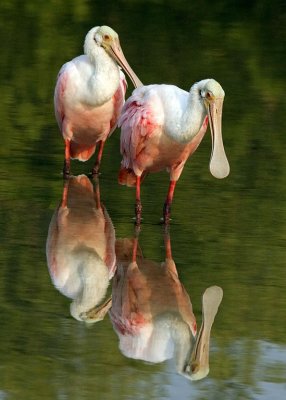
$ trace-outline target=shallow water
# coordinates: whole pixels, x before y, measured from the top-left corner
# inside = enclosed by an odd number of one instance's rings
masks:
[[[216,4],[203,3],[192,5],[185,1],[171,2],[150,1],[144,2],[119,1],[112,6],[103,1],[74,3],[67,9],[65,2],[45,2],[39,7],[31,1],[15,3],[7,1],[0,4],[1,53],[0,70],[2,80],[0,113],[2,125],[0,195],[1,202],[0,309],[0,399],[38,399],[40,392],[43,399],[188,399],[283,399],[286,394],[286,323],[285,220],[286,212],[285,137],[285,77],[285,10],[280,2],[257,2],[252,5],[230,1]],[[212,77],[220,82],[226,93],[223,116],[223,137],[231,168],[230,177],[218,181],[209,174],[210,137],[209,132],[186,166],[176,188],[170,231],[173,256],[181,283],[189,294],[199,328],[201,321],[201,296],[208,286],[217,285],[223,288],[224,296],[211,332],[209,376],[195,383],[178,374],[174,358],[157,364],[125,357],[119,349],[119,340],[108,315],[100,322],[90,325],[75,320],[70,314],[70,300],[54,287],[49,274],[45,251],[50,221],[62,198],[63,186],[62,175],[63,145],[53,113],[53,93],[56,75],[63,62],[81,53],[83,37],[92,25],[109,24],[120,34],[121,44],[127,59],[144,83],[163,82],[175,84],[187,90],[196,80]],[[119,142],[120,131],[115,131],[106,146],[99,181],[101,199],[114,225],[116,238],[132,238],[134,234],[134,190],[117,185],[117,174],[120,163]],[[160,221],[169,176],[164,172],[147,176],[142,186],[143,219],[138,243],[145,258],[159,264],[165,260],[164,231]],[[72,162],[73,175],[88,174],[93,160],[86,163]]]

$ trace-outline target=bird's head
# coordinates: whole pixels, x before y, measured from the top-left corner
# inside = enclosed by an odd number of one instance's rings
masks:
[[[225,94],[223,89],[219,83],[213,79],[207,79],[199,82],[197,87],[199,91],[199,95],[206,109],[208,116],[212,139],[212,151],[210,163],[210,170],[213,176],[220,179],[228,176],[230,169],[229,164],[224,149],[222,137],[221,127],[223,103]]]
[[[200,85],[200,94],[203,99],[206,106],[212,102],[216,99],[224,99],[225,93],[223,89],[219,83],[213,79],[207,79],[203,81],[201,81],[203,85]]]
[[[130,78],[135,87],[142,86],[142,83],[132,69],[126,59],[121,48],[118,34],[111,28],[107,26],[102,26],[98,27],[94,27],[87,33],[84,46],[84,50],[85,54],[90,55],[95,45],[105,50],[108,55],[120,65]]]

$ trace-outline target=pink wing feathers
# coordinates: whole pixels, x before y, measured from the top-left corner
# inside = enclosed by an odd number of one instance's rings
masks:
[[[66,84],[68,78],[68,74],[66,72],[65,64],[61,69],[59,73],[58,73],[54,96],[54,106],[56,119],[58,123],[60,129],[62,132],[62,125],[64,117],[64,109],[62,101],[65,92]]]
[[[119,183],[133,186],[135,181],[130,176],[131,173],[135,179],[134,171],[133,173],[134,163],[138,155],[145,147],[146,140],[151,137],[155,130],[163,124],[164,116],[161,101],[155,90],[152,90],[152,87],[140,87],[134,91],[131,97],[126,102],[123,108],[121,116],[118,124],[121,129],[121,142],[120,149],[123,157],[121,165],[121,169],[119,175]],[[126,174],[131,178],[129,182],[126,178]]]

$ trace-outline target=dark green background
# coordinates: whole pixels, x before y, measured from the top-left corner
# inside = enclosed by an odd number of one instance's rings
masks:
[[[286,295],[285,242],[286,238],[285,41],[286,11],[284,1],[135,1],[2,0],[0,6],[0,78],[1,86],[0,119],[1,123],[0,168],[1,233],[0,274],[0,399],[178,399],[283,399],[286,394]],[[144,83],[173,83],[188,91],[195,81],[211,77],[220,82],[226,93],[223,117],[223,137],[231,168],[231,175],[221,182],[210,175],[208,168],[211,144],[209,132],[185,169],[177,186],[173,205],[171,234],[174,258],[182,281],[191,297],[199,325],[201,312],[200,296],[207,286],[218,283],[224,290],[224,298],[212,331],[211,368],[208,378],[200,382],[192,383],[177,375],[171,363],[152,365],[124,358],[118,348],[118,341],[109,320],[88,328],[69,317],[69,301],[52,286],[46,265],[45,244],[49,222],[61,196],[62,184],[63,142],[54,118],[53,93],[57,72],[63,63],[81,53],[85,34],[92,26],[108,24],[118,32],[126,58]],[[133,236],[134,190],[118,186],[117,174],[120,163],[119,144],[120,131],[115,131],[106,146],[100,180],[102,199],[113,221],[118,237]],[[143,221],[140,243],[145,256],[156,261],[164,260],[162,229],[159,223],[169,175],[161,173],[149,176],[142,185]],[[93,161],[84,164],[72,162],[73,173],[88,173]],[[128,96],[133,88],[129,82]]]

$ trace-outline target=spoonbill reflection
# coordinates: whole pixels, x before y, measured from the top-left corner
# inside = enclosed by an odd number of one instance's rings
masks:
[[[70,158],[86,161],[92,156],[95,151],[98,142],[99,148],[97,160],[91,173],[98,173],[105,141],[115,129],[123,105],[127,85],[125,77],[118,64],[122,67],[129,76],[135,87],[142,85],[125,58],[121,48],[117,33],[108,26],[93,27],[87,34],[84,43],[84,54],[77,57],[63,65],[59,72],[55,89],[54,97],[55,113],[57,121],[65,142],[64,176],[68,176],[70,172]]]
[[[165,201],[163,216],[166,223],[170,217],[170,209],[176,184],[181,174],[186,161],[198,147],[205,133],[209,122],[212,139],[212,150],[210,164],[210,172],[217,178],[225,178],[229,173],[229,164],[225,154],[222,138],[221,128],[222,110],[225,93],[220,84],[213,79],[206,79],[194,84],[191,88],[189,93],[173,85],[152,85],[140,87],[134,90],[131,97],[127,100],[123,108],[119,123],[121,127],[121,152],[123,157],[118,179],[119,183],[128,186],[136,186],[136,218],[139,223],[141,216],[141,207],[140,186],[142,180],[148,172],[155,172],[165,169],[170,172],[170,182],[167,196]]]
[[[197,328],[190,299],[179,279],[175,264],[172,258],[169,237],[166,237],[166,257],[165,262],[161,264],[145,258],[137,244],[138,238],[132,240],[126,239],[116,241],[117,268],[113,281],[112,294],[112,306],[110,310],[110,315],[113,326],[119,338],[119,346],[122,353],[129,358],[139,359],[155,363],[161,362],[175,357],[178,370],[182,368],[186,354],[190,351],[191,338],[196,336]]]
[[[73,300],[70,309],[71,315],[78,320],[84,320],[84,312],[96,306],[93,310],[94,322],[103,319],[111,304],[110,299],[98,306],[105,297],[109,283],[115,272],[115,231],[111,220],[105,208],[101,202],[98,181],[95,187],[85,175],[74,176],[65,181],[61,203],[55,212],[50,223],[47,240],[46,249],[48,266],[51,278],[56,288],[63,294]]]
[[[215,315],[212,303],[220,304],[216,301],[216,291],[211,288],[207,289],[203,296],[209,300],[203,303],[204,322],[194,345],[197,331],[196,320],[194,315],[190,298],[179,278],[175,263],[172,256],[170,237],[166,229],[164,235],[166,257],[164,262],[160,264],[144,257],[138,243],[139,229],[134,239],[117,239],[116,244],[117,268],[113,279],[112,294],[112,306],[109,313],[113,326],[119,338],[119,348],[126,357],[157,363],[174,358],[178,372],[191,379],[201,379],[208,374],[208,357],[211,323]],[[190,356],[193,343],[195,352]]]

